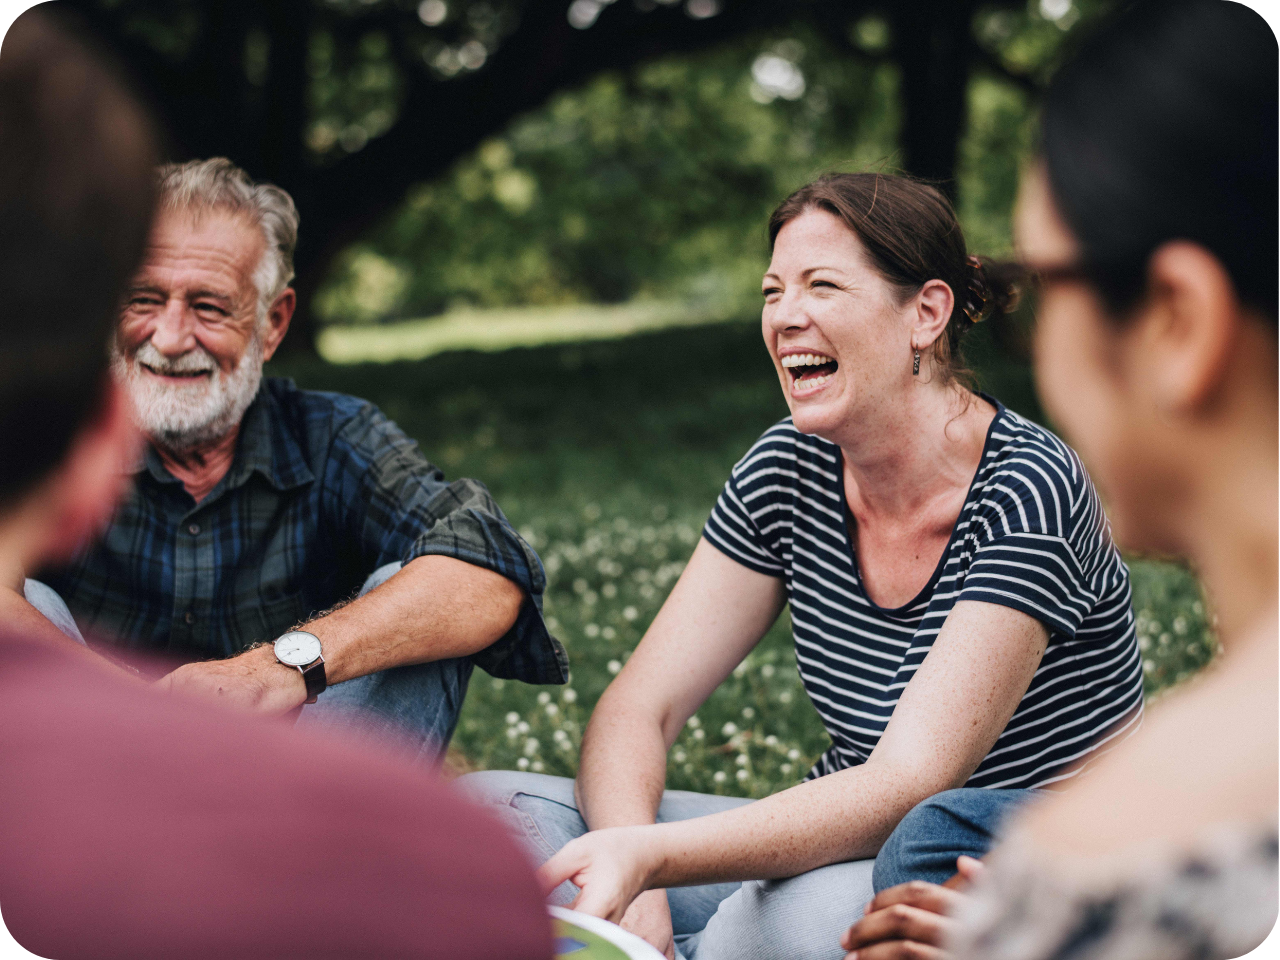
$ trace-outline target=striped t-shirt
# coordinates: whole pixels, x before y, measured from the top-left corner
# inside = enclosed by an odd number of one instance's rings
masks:
[[[1009,724],[966,784],[971,787],[1014,788],[1042,786],[1073,775],[1137,727],[1142,707],[1142,677],[1127,570],[1115,546],[1097,494],[1075,453],[1055,436],[991,400],[998,409],[987,436],[980,463],[949,542],[930,581],[912,601],[896,609],[879,608],[864,593],[851,539],[839,446],[799,432],[788,417],[767,431],[735,467],[704,529],[704,538],[747,568],[786,580],[799,673],[833,743],[808,775],[816,777],[864,763],[877,744],[901,695],[958,600],[984,601],[1017,609],[1045,624],[1051,636],[1044,657]]]

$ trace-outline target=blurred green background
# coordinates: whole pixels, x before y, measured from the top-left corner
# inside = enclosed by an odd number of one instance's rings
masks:
[[[894,62],[850,57],[816,30],[796,28],[773,35],[748,35],[697,53],[660,57],[559,94],[465,155],[443,178],[417,185],[397,208],[337,255],[314,299],[321,357],[292,357],[271,366],[304,386],[350,392],[378,402],[448,474],[481,478],[544,559],[549,577],[546,615],[573,658],[569,686],[541,689],[475,674],[455,742],[460,763],[573,775],[580,737],[593,704],[640,638],[683,566],[732,464],[786,408],[759,335],[759,278],[767,262],[766,215],[789,192],[824,170],[899,169],[902,75]],[[971,250],[996,257],[1010,254],[1009,219],[1019,167],[1033,150],[1036,86],[1105,4],[1082,0],[1036,0],[978,11],[972,30],[1001,68],[971,74],[953,192]],[[759,797],[797,781],[828,742],[798,680],[785,617],[689,724],[670,754],[670,786]],[[1152,695],[1191,675],[1217,648],[1195,578],[1174,564],[1130,557],[1147,688]],[[982,385],[1014,409],[1044,423],[1027,365],[988,324],[965,349]],[[337,72],[313,43],[312,75],[334,78],[326,94],[338,106],[359,95],[377,104],[378,70]],[[859,20],[851,40],[870,55],[890,42],[886,20],[870,14]],[[320,114],[310,133],[315,151],[342,150],[342,125]],[[374,65],[385,52],[374,38],[362,54]]]

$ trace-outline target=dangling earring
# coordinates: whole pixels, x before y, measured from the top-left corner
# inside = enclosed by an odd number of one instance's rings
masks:
[[[918,350],[914,350],[914,354],[912,371],[914,376],[918,376],[920,367],[920,354]]]

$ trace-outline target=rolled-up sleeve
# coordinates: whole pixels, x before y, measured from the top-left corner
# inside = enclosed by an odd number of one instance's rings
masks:
[[[423,456],[416,443],[372,405],[366,405],[336,433],[326,480],[333,483],[346,532],[352,536],[368,571],[393,560],[405,563],[424,555],[447,556],[494,571],[518,585],[526,595],[515,624],[500,640],[470,658],[494,677],[537,683],[565,683],[568,678],[568,657],[563,647],[548,631],[541,610],[546,577],[537,554],[512,527],[483,483],[468,478],[447,482],[443,473]]]

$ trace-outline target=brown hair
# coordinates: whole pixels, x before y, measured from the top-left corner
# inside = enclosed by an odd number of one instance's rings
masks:
[[[962,231],[950,202],[937,188],[909,177],[876,173],[827,174],[797,190],[777,207],[769,219],[770,249],[783,226],[810,209],[822,209],[837,217],[858,237],[878,272],[898,290],[902,301],[914,296],[930,279],[942,280],[952,289],[956,303],[944,333],[933,345],[936,368],[944,382],[959,379],[967,385],[971,374],[963,365],[960,347],[963,336],[977,323],[995,313],[1008,313],[1016,306],[1020,281],[1014,268],[968,254]]]

